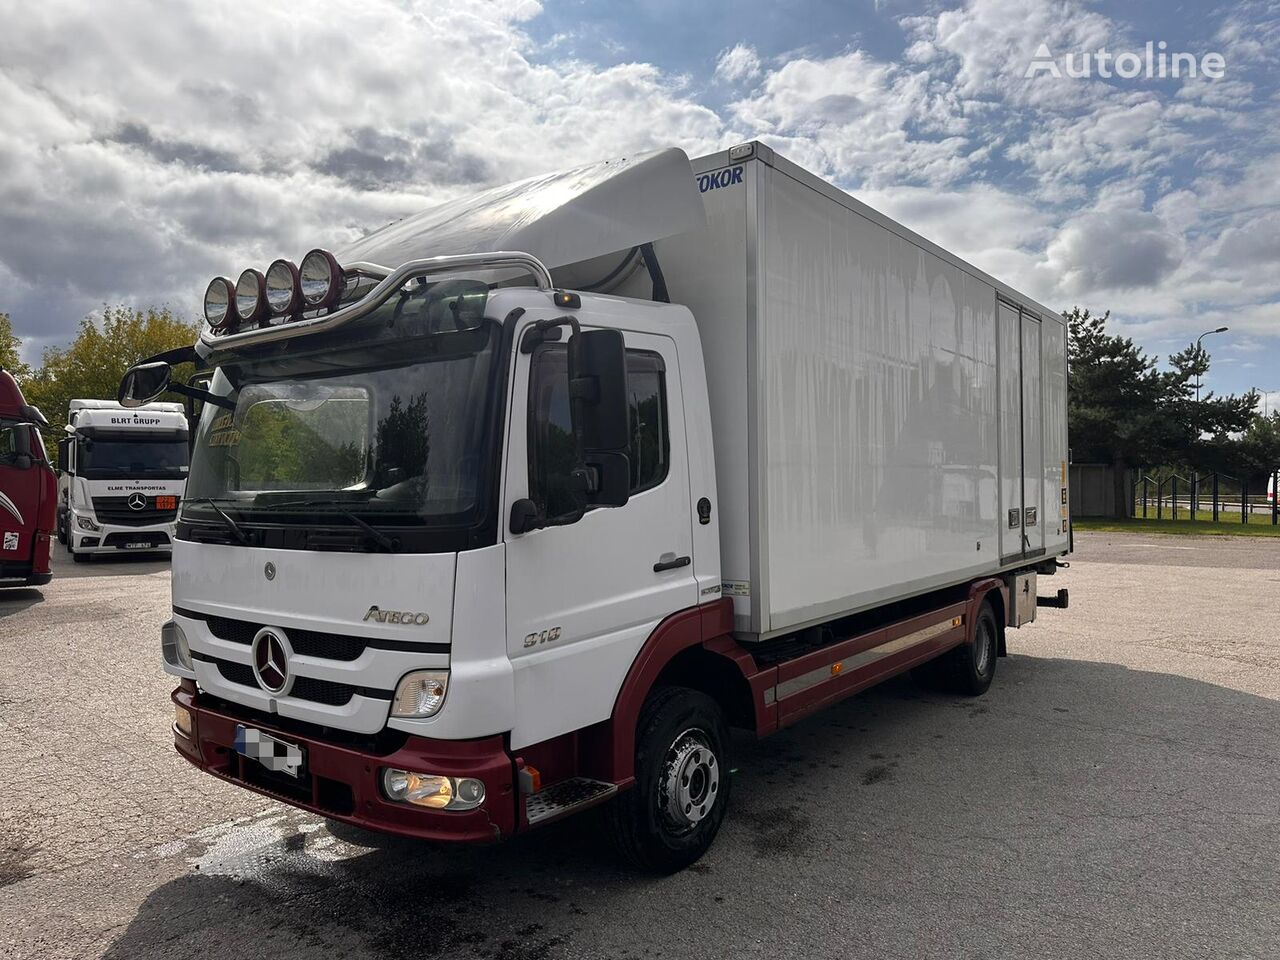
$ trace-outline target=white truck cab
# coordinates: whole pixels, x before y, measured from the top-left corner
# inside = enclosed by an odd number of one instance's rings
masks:
[[[730,726],[764,736],[904,669],[964,694],[987,690],[1008,628],[1029,623],[1043,604],[1035,585],[1069,549],[1063,319],[754,143],[692,162],[679,150],[659,151],[502,187],[405,219],[334,254],[322,250],[209,284],[199,343],[135,366],[121,383],[120,400],[136,409],[171,390],[203,404],[173,552],[173,616],[160,632],[165,669],[176,678],[174,744],[187,760],[220,779],[359,826],[433,840],[494,841],[607,801],[620,848],[640,866],[666,872],[694,862],[715,838],[731,794]],[[207,389],[169,383],[170,363],[193,359],[210,371]]]
[[[58,444],[59,500],[57,523],[58,537],[78,563],[97,555],[146,551],[171,552],[179,505],[188,473],[188,423],[182,403],[153,403],[145,409],[129,409],[114,401],[90,399],[71,400],[66,435]]]

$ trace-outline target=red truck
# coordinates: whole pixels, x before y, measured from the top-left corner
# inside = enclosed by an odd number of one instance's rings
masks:
[[[51,580],[51,545],[55,529],[57,486],[56,476],[46,456],[39,429],[48,427],[47,421],[37,408],[27,404],[13,376],[0,367],[0,587],[43,585]]]

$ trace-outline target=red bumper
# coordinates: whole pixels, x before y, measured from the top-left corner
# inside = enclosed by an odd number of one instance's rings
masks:
[[[177,751],[200,768],[224,780],[318,814],[373,830],[433,841],[472,842],[496,841],[515,832],[518,796],[513,787],[513,762],[500,736],[462,742],[410,737],[400,749],[384,757],[275,729],[269,725],[200,706],[198,697],[182,686],[171,695],[174,702],[190,711],[194,720],[190,740],[174,730]],[[380,788],[381,769],[387,766],[434,774],[472,777],[484,781],[486,798],[482,806],[474,811],[435,811],[386,800]],[[238,724],[254,727],[305,748],[305,769],[299,778],[270,773],[259,763],[237,754],[233,748]]]

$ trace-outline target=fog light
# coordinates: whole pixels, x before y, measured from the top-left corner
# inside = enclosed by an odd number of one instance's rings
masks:
[[[193,670],[193,665],[189,645],[184,632],[176,622],[171,620],[165,623],[161,629],[162,656],[167,664],[189,670]]]
[[[92,532],[98,532],[101,528],[90,518],[83,516],[77,516],[77,525],[80,529]]]
[[[449,776],[425,774],[393,768],[384,768],[382,778],[384,791],[389,799],[434,809],[451,810],[469,810],[478,807],[485,799],[485,789],[482,781],[472,778],[454,778]]]
[[[427,670],[412,672],[404,676],[397,687],[392,704],[391,715],[396,717],[417,718],[426,718],[435,715],[441,708],[447,691],[448,671],[435,671]]]
[[[176,732],[188,740],[192,739],[193,723],[193,717],[190,711],[180,705],[175,705],[175,717],[173,727]]]

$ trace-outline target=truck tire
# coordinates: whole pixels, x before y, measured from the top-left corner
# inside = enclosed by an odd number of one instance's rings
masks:
[[[949,692],[966,696],[978,696],[985,693],[994,679],[999,646],[999,633],[998,622],[991,604],[985,601],[980,608],[974,626],[973,641],[954,648],[936,661],[938,668],[938,680],[943,688]]]
[[[65,545],[68,543],[68,536],[66,526],[66,518],[59,515],[57,525],[57,538],[59,543]]]
[[[636,785],[616,799],[609,811],[613,838],[621,854],[634,865],[648,872],[671,874],[697,861],[710,848],[726,813],[730,796],[729,729],[719,703],[701,692],[681,687],[669,687],[653,692],[643,708],[637,729],[635,771]]]

